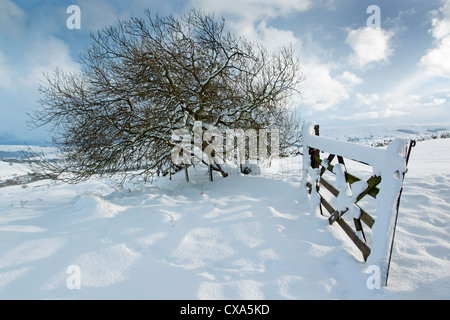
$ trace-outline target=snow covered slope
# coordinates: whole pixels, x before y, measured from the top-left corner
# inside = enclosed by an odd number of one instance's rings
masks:
[[[300,174],[275,180],[260,176],[233,176],[210,183],[192,184],[179,179],[174,181],[163,178],[152,184],[129,184],[121,189],[107,179],[95,179],[75,185],[45,180],[26,185],[0,188],[0,299],[449,299],[450,293],[450,139],[437,139],[419,142],[413,150],[403,192],[388,286],[370,290],[366,283],[371,275],[359,252],[336,225],[329,226],[327,219],[311,211],[300,188]]]

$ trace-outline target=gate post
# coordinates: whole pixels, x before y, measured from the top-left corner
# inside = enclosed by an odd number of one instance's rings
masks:
[[[315,169],[319,168],[319,166],[320,164],[315,161],[313,157],[314,156],[318,158],[320,157],[320,150],[312,148],[309,148],[309,154],[311,157],[311,168]],[[317,136],[319,136],[319,125],[317,124],[315,125],[314,126],[314,134]]]

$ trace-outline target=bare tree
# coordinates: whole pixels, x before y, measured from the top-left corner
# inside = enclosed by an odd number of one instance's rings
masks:
[[[63,161],[46,165],[57,176],[68,173],[71,180],[76,181],[88,178],[95,174],[104,175],[131,168],[142,169],[142,174],[150,176],[171,166],[172,132],[181,128],[192,130],[195,123],[202,122],[205,126],[210,125],[221,130],[228,128],[251,128],[256,129],[281,127],[289,115],[288,101],[293,94],[297,94],[302,78],[299,72],[299,65],[291,48],[284,48],[271,55],[261,44],[237,37],[225,31],[225,20],[216,21],[214,17],[193,9],[181,18],[153,16],[147,10],[145,18],[132,18],[92,34],[93,43],[81,55],[82,72],[76,75],[57,70],[51,76],[47,75],[46,82],[40,89],[41,97],[39,105],[30,118],[33,127],[50,126],[53,142],[60,150],[63,156]],[[219,165],[214,165],[214,169],[222,171]]]

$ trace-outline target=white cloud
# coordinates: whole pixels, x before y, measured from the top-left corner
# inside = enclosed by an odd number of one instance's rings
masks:
[[[389,118],[394,117],[404,116],[408,114],[408,112],[392,109],[387,108],[377,111],[372,111],[357,113],[348,118],[354,120],[358,120],[377,119],[385,119]]]
[[[118,9],[116,1],[96,0],[98,1],[84,0],[77,1],[77,5],[79,5],[81,13],[81,29],[88,30],[98,30],[110,25],[116,25],[119,19],[128,19],[131,14],[128,9],[123,8],[122,11]]]
[[[432,27],[429,31],[434,39],[435,46],[426,53],[421,59],[420,64],[425,70],[425,74],[429,77],[441,77],[450,78],[450,5],[450,1],[448,1],[437,11],[433,11]]]
[[[363,68],[373,63],[388,61],[388,58],[393,52],[391,41],[393,34],[393,32],[379,28],[361,27],[363,28],[349,30],[347,37],[345,41],[352,49],[353,51],[349,58],[351,63],[357,62],[356,63],[358,67]]]
[[[352,88],[352,87],[362,83],[364,81],[358,77],[354,74],[348,71],[344,71],[342,74],[335,78],[342,83],[348,88]]]
[[[0,43],[0,87],[6,88],[14,92],[19,90],[23,93],[23,86],[29,86],[34,91],[45,72],[51,72],[57,65],[68,71],[76,71],[80,70],[79,65],[73,61],[68,44],[63,40],[52,35],[54,19],[48,19],[49,12],[55,12],[56,8],[52,6],[48,7],[48,11],[40,10],[38,6],[34,11],[25,12],[14,3],[9,0],[0,0],[0,33],[6,34],[6,39],[11,39],[11,43]],[[61,28],[66,28],[64,23]]]
[[[350,93],[356,85],[362,83],[361,79],[351,72],[345,71],[340,75],[333,77],[331,73],[331,66],[314,62],[303,65],[302,71],[304,72],[306,79],[303,84],[304,93],[303,98],[303,102],[311,106],[314,110],[321,111],[326,110],[350,98]]]
[[[248,39],[253,39],[259,41],[266,48],[270,51],[275,51],[279,48],[284,46],[295,45],[298,47],[301,47],[301,40],[295,37],[294,33],[289,30],[283,30],[272,27],[267,26],[266,21],[261,21],[256,27],[252,24],[248,24],[248,22],[241,22],[233,24],[233,29],[237,30],[238,33]]]
[[[227,27],[234,33],[261,42],[267,49],[271,51],[283,46],[301,43],[291,30],[284,30],[269,26],[267,22],[272,19],[282,16],[286,16],[300,12],[304,12],[311,8],[312,4],[312,0],[264,0],[260,1],[248,0],[233,0],[221,1],[199,0],[191,0],[188,5],[192,7],[200,8],[207,13],[214,13],[217,18],[224,16],[226,19]]]
[[[208,0],[192,0],[189,5],[200,8],[206,12],[214,12],[217,17],[224,16],[228,27],[232,32],[260,42],[270,51],[286,45],[293,45],[296,51],[302,54],[302,40],[294,35],[293,31],[276,28],[268,24],[270,20],[279,17],[285,17],[296,13],[308,11],[314,4],[312,0],[265,0],[261,1],[245,0],[212,1]],[[350,93],[356,85],[362,83],[361,79],[354,74],[347,71],[332,75],[333,65],[321,63],[314,53],[310,53],[304,60],[301,66],[301,72],[306,78],[302,85],[303,94],[301,104],[306,104],[314,110],[326,110],[350,98]]]
[[[0,0],[0,33],[4,32],[13,35],[21,32],[24,27],[24,23],[26,16],[25,14],[16,4],[9,0]]]
[[[395,94],[387,93],[381,94],[377,93],[365,94],[357,94],[355,108],[353,114],[340,117],[338,118],[347,120],[351,119],[355,120],[368,119],[384,119],[402,116],[414,116],[417,118],[427,119],[431,115],[442,114],[446,108],[446,104],[449,100],[441,93],[434,93],[410,94],[403,96],[401,100]]]
[[[0,87],[8,88],[11,86],[12,82],[12,71],[7,64],[6,58],[5,57],[1,51],[0,52]]]
[[[450,0],[444,1],[442,7],[431,12],[431,27],[428,31],[433,38],[433,46],[421,57],[417,69],[410,72],[396,87],[391,89],[393,97],[398,105],[406,102],[410,105],[404,107],[415,112],[423,114],[424,118],[433,114],[442,114],[443,106],[448,106],[450,99],[445,96],[448,91],[450,73]]]
[[[273,18],[280,16],[286,16],[293,13],[307,11],[312,5],[312,0],[263,0],[259,1],[251,0],[232,0],[222,1],[200,0],[190,0],[190,6],[200,8],[206,12],[214,12],[218,15],[231,15],[238,18],[236,20],[243,20],[254,23],[259,20],[263,20]]]
[[[447,99],[443,98],[433,98],[431,101],[424,103],[424,106],[427,107],[435,107],[440,106],[447,102]]]
[[[21,79],[21,84],[29,86],[37,86],[40,80],[42,80],[44,72],[52,73],[56,67],[60,67],[65,72],[77,72],[81,70],[80,64],[74,62],[70,54],[69,46],[62,40],[50,35],[47,36],[43,36],[35,40],[31,45],[29,52],[26,57],[29,63],[27,69],[27,75]]]
[[[406,116],[410,114],[410,111],[402,109],[395,105],[389,104],[391,105],[372,106],[364,110],[358,111],[353,113],[349,115],[334,115],[333,117],[337,119],[344,120],[363,120],[386,119],[394,117]]]
[[[376,93],[367,94],[363,94],[357,93],[356,96],[357,101],[358,105],[362,105],[369,106],[382,100],[383,98],[380,94]]]

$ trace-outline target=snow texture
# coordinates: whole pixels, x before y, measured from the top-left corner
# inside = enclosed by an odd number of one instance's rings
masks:
[[[141,182],[126,184],[120,189],[111,180],[96,178],[74,185],[47,180],[0,188],[0,299],[449,299],[450,288],[450,139],[420,141],[413,150],[405,179],[387,288],[378,277],[378,266],[362,260],[361,254],[340,228],[329,224],[327,219],[311,209],[303,184],[300,167],[296,174],[276,180],[263,176],[239,175],[200,184],[186,183],[182,173],[175,174],[171,182],[168,177],[161,177],[152,184]],[[384,153],[387,161],[401,157],[401,147],[400,143]],[[346,163],[347,170],[358,176],[360,167]],[[382,229],[391,222],[382,218],[375,223]],[[394,170],[402,170],[401,165],[389,170],[393,181],[398,181]],[[15,169],[18,164],[8,165],[1,170]],[[353,136],[366,134],[355,129]],[[387,185],[395,189],[398,185],[391,182]],[[359,191],[352,185],[352,196]],[[377,210],[393,208],[382,205]]]

